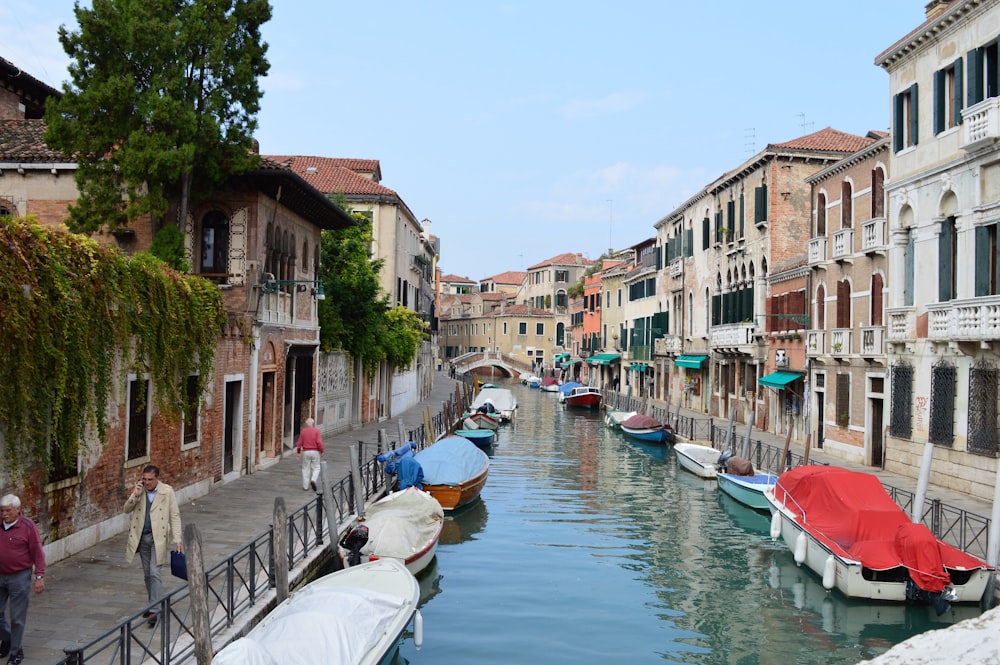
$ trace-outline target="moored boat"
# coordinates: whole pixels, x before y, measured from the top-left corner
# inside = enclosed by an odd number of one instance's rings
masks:
[[[557,398],[559,402],[564,403],[567,395],[574,389],[583,385],[581,383],[573,381],[565,382],[559,386],[557,393]]]
[[[717,475],[717,465],[722,452],[710,446],[687,442],[681,442],[673,446],[678,462],[681,467],[698,476],[705,479],[715,479]]]
[[[636,414],[638,412],[632,411],[628,411],[613,409],[608,409],[605,413],[604,420],[605,424],[612,429],[621,429],[621,423]]]
[[[541,379],[540,388],[542,391],[555,393],[558,392],[559,385],[559,381],[555,377],[549,376]]]
[[[624,434],[630,438],[653,444],[664,444],[673,442],[673,431],[670,426],[651,417],[641,414],[636,414],[621,422],[620,428]]]
[[[438,500],[444,510],[453,510],[477,499],[487,480],[490,462],[486,453],[466,438],[459,436],[446,436],[418,453],[413,457],[419,464],[423,474],[422,488]]]
[[[454,434],[467,439],[476,445],[481,448],[487,448],[493,444],[495,435],[495,431],[491,429],[461,429],[455,430]]]
[[[602,394],[599,389],[591,386],[579,386],[572,389],[564,396],[563,401],[566,406],[570,407],[592,409],[599,409],[601,404]]]
[[[389,494],[366,508],[365,514],[354,522],[338,545],[338,554],[345,567],[380,559],[393,558],[400,560],[414,576],[421,573],[434,557],[444,523],[444,512],[440,504],[432,495],[414,487]],[[364,542],[350,541],[358,526],[363,526]]]
[[[797,564],[804,565],[821,577],[823,585],[828,590],[836,588],[847,597],[930,604],[939,615],[948,609],[950,603],[980,602],[993,568],[980,559],[936,538],[925,525],[913,522],[888,494],[875,475],[832,466],[807,465],[792,469],[780,475],[773,489],[764,493],[772,513],[771,538],[783,537]]]
[[[509,422],[515,417],[517,408],[517,401],[510,389],[500,388],[484,388],[477,394],[470,407],[472,413],[479,412],[485,407],[488,413],[498,414],[501,422]]]
[[[414,620],[414,644],[420,647],[423,641],[422,622],[418,609],[420,590],[418,582],[401,561],[394,559],[384,559],[340,570],[324,576],[295,591],[257,624],[247,635],[232,642],[214,656],[213,665],[283,665],[289,663],[312,665],[335,663],[343,665],[377,665],[395,650],[406,627]]]

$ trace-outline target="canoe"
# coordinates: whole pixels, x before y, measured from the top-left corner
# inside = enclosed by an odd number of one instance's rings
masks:
[[[687,442],[674,444],[674,449],[678,462],[681,467],[698,476],[705,479],[715,479],[717,475],[717,464],[722,452],[709,446]]]
[[[422,624],[418,609],[420,590],[417,580],[398,559],[382,559],[325,575],[297,590],[262,619],[246,636],[232,642],[216,654],[212,661],[212,665],[284,665],[290,663],[313,665],[336,663],[343,665],[376,665],[398,648],[399,639],[414,618],[414,644],[419,647],[423,643]]]
[[[423,473],[423,489],[431,494],[441,505],[445,511],[454,510],[477,499],[487,480],[490,462],[488,455],[481,449],[464,437],[454,435],[443,438],[416,454],[414,458],[419,464]]]
[[[390,494],[367,507],[364,516],[354,521],[338,545],[338,555],[345,567],[379,559],[394,558],[402,561],[412,575],[417,575],[423,571],[434,557],[444,523],[444,512],[439,502],[428,493],[413,487]],[[351,563],[350,536],[358,525],[365,525],[365,542],[356,544],[358,554],[357,563]]]

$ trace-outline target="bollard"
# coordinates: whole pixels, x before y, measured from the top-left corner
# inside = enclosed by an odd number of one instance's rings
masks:
[[[289,589],[289,558],[287,552],[288,526],[287,517],[287,511],[283,497],[276,497],[274,502],[273,523],[274,542],[273,551],[274,575],[277,598],[279,604],[288,597]]]
[[[66,656],[64,661],[65,665],[84,665],[83,647],[66,647],[62,650]]]
[[[208,584],[204,566],[201,537],[196,525],[189,524],[184,527],[184,549],[186,554],[191,603],[191,610],[195,657],[198,665],[210,665],[213,656],[212,648],[208,596]]]

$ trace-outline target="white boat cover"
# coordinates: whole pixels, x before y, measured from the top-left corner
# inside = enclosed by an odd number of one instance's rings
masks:
[[[423,471],[425,485],[458,485],[478,475],[489,464],[489,456],[466,438],[458,436],[447,436],[416,454],[415,458],[420,464]]]
[[[475,411],[488,401],[494,405],[497,411],[504,412],[509,412],[516,408],[517,404],[512,392],[508,389],[500,388],[482,388],[471,404],[470,410]]]
[[[375,555],[381,558],[389,557],[404,560],[427,546],[439,531],[444,512],[439,502],[427,492],[412,487],[391,494],[368,507],[366,512],[365,523],[369,530],[369,540],[360,552],[365,555]]]
[[[321,585],[322,578],[296,592],[263,619],[248,635],[229,644],[213,658],[212,665],[313,665],[331,663],[350,665],[361,663],[378,644],[397,619],[401,611],[412,613],[408,599],[363,588]]]

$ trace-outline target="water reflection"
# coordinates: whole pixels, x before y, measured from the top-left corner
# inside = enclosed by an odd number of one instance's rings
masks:
[[[488,518],[488,514],[485,500],[481,497],[476,500],[446,515],[444,524],[440,538],[439,544],[458,544],[471,539],[485,527]]]

